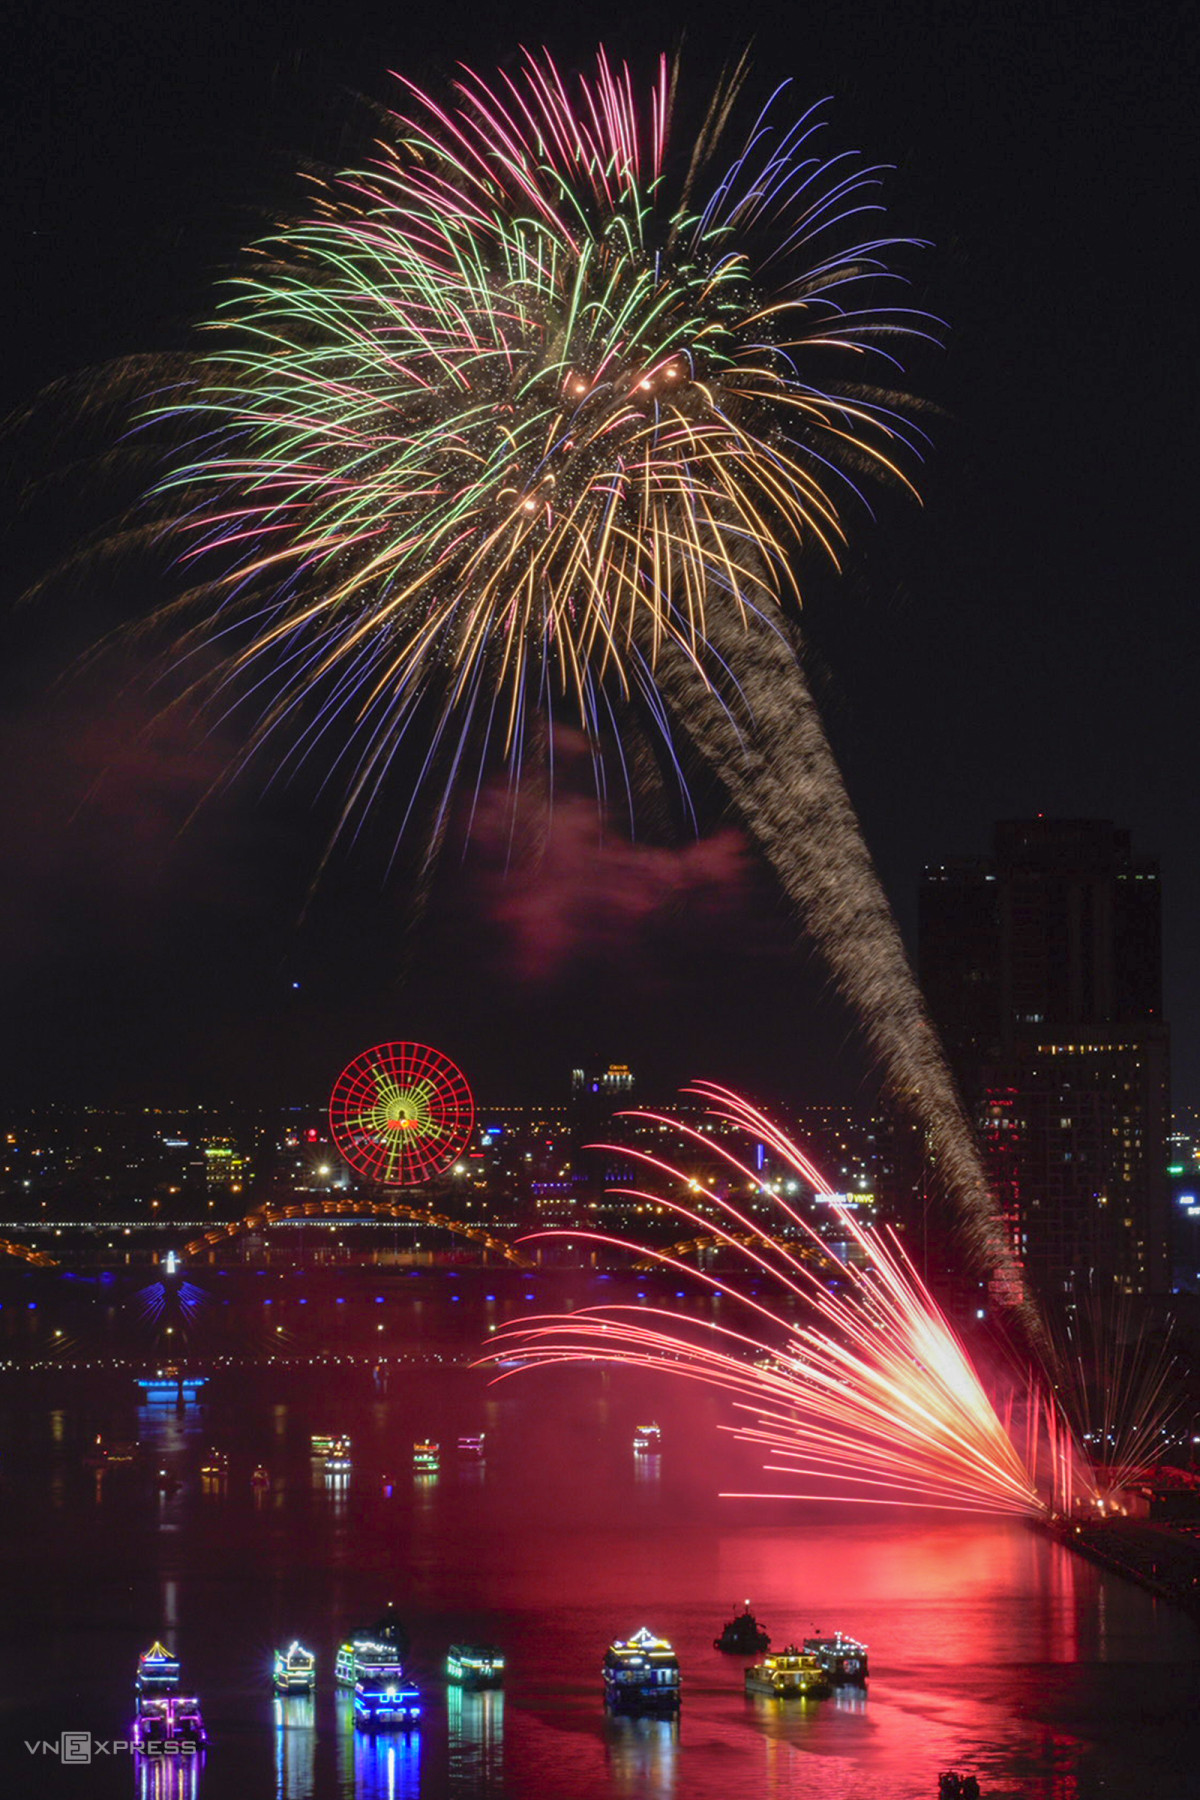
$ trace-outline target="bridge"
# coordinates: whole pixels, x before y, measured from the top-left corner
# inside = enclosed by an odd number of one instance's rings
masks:
[[[480,1226],[391,1200],[376,1201],[357,1198],[353,1200],[324,1199],[289,1205],[269,1203],[254,1209],[239,1220],[210,1230],[185,1245],[184,1255],[193,1258],[245,1234],[273,1225],[331,1218],[345,1218],[349,1223],[363,1218],[405,1220],[443,1230],[473,1242],[518,1268],[533,1268],[533,1263],[509,1244]]]
[[[778,1238],[756,1233],[739,1234],[730,1233],[722,1235],[702,1235],[679,1241],[661,1251],[655,1256],[640,1259],[632,1265],[636,1271],[652,1271],[661,1266],[661,1258],[681,1259],[691,1255],[697,1255],[707,1250],[725,1248],[732,1244],[744,1247],[778,1251],[782,1248],[791,1256],[799,1260],[816,1263],[832,1263],[834,1258],[814,1245],[803,1241],[782,1241]]]

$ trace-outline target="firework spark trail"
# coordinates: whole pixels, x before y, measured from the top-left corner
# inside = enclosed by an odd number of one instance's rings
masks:
[[[1075,1435],[1097,1467],[1097,1478],[1107,1495],[1130,1489],[1144,1481],[1152,1467],[1163,1459],[1163,1441],[1181,1406],[1178,1370],[1169,1332],[1161,1342],[1149,1338],[1144,1319],[1137,1318],[1126,1296],[1091,1295],[1072,1304],[1057,1325],[1054,1335],[1061,1404]]]
[[[736,1427],[734,1435],[765,1453],[764,1469],[825,1483],[821,1491],[780,1497],[857,1499],[876,1505],[930,1504],[953,1510],[1005,1511],[1033,1515],[1070,1501],[1072,1490],[1085,1483],[1069,1453],[1061,1455],[1049,1503],[1040,1496],[1030,1467],[1014,1446],[965,1351],[893,1235],[865,1229],[841,1206],[832,1210],[863,1264],[836,1265],[842,1292],[828,1286],[828,1246],[797,1211],[776,1195],[777,1226],[791,1241],[768,1235],[731,1200],[705,1196],[718,1210],[717,1218],[667,1194],[622,1189],[632,1198],[652,1199],[737,1253],[752,1272],[769,1277],[778,1292],[774,1305],[738,1291],[662,1252],[637,1251],[730,1299],[749,1317],[747,1329],[680,1319],[663,1309],[614,1305],[514,1321],[501,1329],[483,1362],[528,1368],[567,1362],[610,1362],[672,1372],[726,1392],[754,1422]],[[725,1088],[698,1086],[715,1117],[761,1137],[805,1180],[825,1188],[809,1158],[768,1119]],[[634,1116],[676,1128],[710,1152],[716,1151],[751,1188],[757,1177],[722,1142],[651,1112]],[[624,1146],[620,1152],[690,1192],[693,1178],[654,1155]],[[638,1250],[604,1234],[572,1231],[572,1237]],[[804,1307],[803,1323],[784,1315],[795,1301]]]
[[[880,301],[904,243],[877,224],[879,170],[820,150],[818,111],[787,118],[782,85],[739,138],[731,135],[745,66],[716,94],[679,183],[673,146],[674,79],[664,58],[645,95],[600,52],[592,75],[565,78],[545,52],[490,80],[465,69],[444,102],[407,83],[365,166],[317,184],[309,213],[258,244],[213,322],[206,356],[143,407],[140,432],[183,435],[150,502],[192,588],[162,615],[183,665],[204,670],[191,690],[250,722],[239,766],[258,755],[283,777],[308,762],[342,793],[339,831],[356,829],[381,799],[407,742],[419,746],[399,829],[408,828],[418,793],[430,795],[429,844],[441,844],[452,794],[500,759],[515,790],[530,742],[552,743],[555,720],[581,728],[591,746],[600,800],[633,786],[627,744],[656,743],[656,773],[690,805],[684,765],[690,753],[717,776],[824,952],[899,1098],[914,1108],[979,1259],[1014,1297],[1025,1295],[959,1103],[784,624],[807,555],[837,561],[864,479],[910,485],[923,440],[908,399],[891,391],[899,346],[931,333],[925,315]],[[1036,1314],[1021,1298],[1027,1333],[1038,1337]]]

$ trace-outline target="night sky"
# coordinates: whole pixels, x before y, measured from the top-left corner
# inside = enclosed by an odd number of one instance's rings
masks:
[[[936,406],[922,509],[886,504],[861,526],[843,579],[812,578],[806,616],[814,681],[867,836],[909,937],[922,862],[987,849],[993,819],[1035,813],[1111,817],[1162,860],[1176,1104],[1200,1102],[1200,808],[1196,772],[1194,514],[1195,40],[1185,7],[769,5],[755,9],[518,7],[257,4],[255,0],[96,6],[45,0],[10,13],[3,78],[5,244],[12,267],[3,403],[22,410],[48,382],[123,355],[183,345],[240,246],[296,197],[295,165],[351,157],[362,134],[361,94],[386,102],[389,66],[434,81],[460,57],[481,67],[543,41],[569,66],[605,44],[640,62],[683,39],[687,83],[708,86],[749,29],[761,85],[791,74],[800,104],[832,95],[830,141],[897,166],[888,191],[892,226],[934,245],[910,265],[916,302],[951,323],[946,352],[922,357],[912,379]],[[403,860],[388,880],[378,840],[338,857],[309,900],[329,817],[309,792],[264,793],[252,776],[191,814],[237,744],[228,734],[157,728],[135,652],[74,667],[100,635],[155,604],[150,572],[102,570],[16,604],[102,505],[103,480],[75,457],[70,404],[57,397],[6,439],[5,493],[15,503],[0,662],[0,1015],[4,1020],[0,1097],[69,1101],[316,1098],[355,1052],[384,1037],[422,1037],[451,1053],[488,1099],[553,1098],[580,1055],[621,1056],[659,1087],[701,1073],[800,1101],[851,1098],[871,1090],[855,1034],[750,851],[718,817],[698,846],[595,844],[582,799],[568,791],[540,878],[504,879],[495,843],[449,852],[420,919]]]

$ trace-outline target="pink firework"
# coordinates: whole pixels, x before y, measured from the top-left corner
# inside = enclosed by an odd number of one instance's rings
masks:
[[[728,1089],[703,1082],[691,1090],[705,1099],[712,1118],[751,1134],[823,1197],[851,1254],[835,1264],[826,1237],[713,1135],[649,1111],[632,1116],[672,1129],[725,1161],[751,1191],[758,1189],[776,1211],[770,1231],[729,1198],[704,1190],[704,1211],[696,1208],[696,1179],[647,1151],[622,1147],[620,1153],[667,1182],[667,1191],[623,1189],[629,1198],[665,1208],[738,1257],[747,1272],[775,1289],[772,1302],[690,1267],[676,1256],[601,1233],[570,1233],[623,1249],[702,1284],[737,1307],[745,1328],[680,1318],[666,1309],[616,1304],[515,1320],[501,1330],[482,1363],[516,1362],[523,1369],[564,1362],[607,1362],[671,1372],[729,1394],[742,1420],[727,1430],[762,1453],[764,1470],[787,1480],[754,1496],[1036,1515],[1070,1510],[1092,1488],[1068,1430],[1038,1376],[1024,1376],[1020,1431],[1013,1426],[1011,1397],[1003,1421],[966,1349],[920,1277],[894,1231],[864,1226],[835,1198],[810,1158],[772,1120]]]

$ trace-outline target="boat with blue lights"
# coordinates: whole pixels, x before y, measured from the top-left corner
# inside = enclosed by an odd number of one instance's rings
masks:
[[[476,1691],[503,1687],[505,1668],[505,1656],[496,1646],[457,1644],[450,1646],[446,1663],[447,1680],[467,1691]]]
[[[272,1680],[275,1691],[280,1694],[312,1694],[316,1689],[316,1660],[314,1654],[301,1645],[297,1640],[293,1640],[287,1650],[278,1650],[275,1654]]]
[[[746,1669],[744,1681],[746,1694],[762,1694],[781,1699],[826,1697],[832,1690],[832,1683],[816,1655],[793,1644],[778,1652],[765,1655],[761,1662]]]
[[[207,1384],[207,1376],[185,1375],[178,1364],[168,1363],[147,1376],[136,1377],[136,1384],[142,1389],[143,1405],[172,1404],[181,1399],[189,1403],[194,1402],[199,1389]]]
[[[669,1712],[679,1709],[681,1695],[679,1663],[671,1643],[643,1627],[626,1640],[615,1640],[606,1651],[602,1670],[606,1702],[614,1711]]]
[[[399,1664],[385,1666],[362,1663],[354,1688],[353,1702],[356,1727],[363,1730],[414,1730],[419,1726],[422,1710],[420,1691],[404,1674]]]
[[[803,1649],[816,1656],[829,1679],[835,1685],[866,1685],[868,1678],[868,1646],[838,1631],[829,1636],[819,1635],[804,1638]]]

